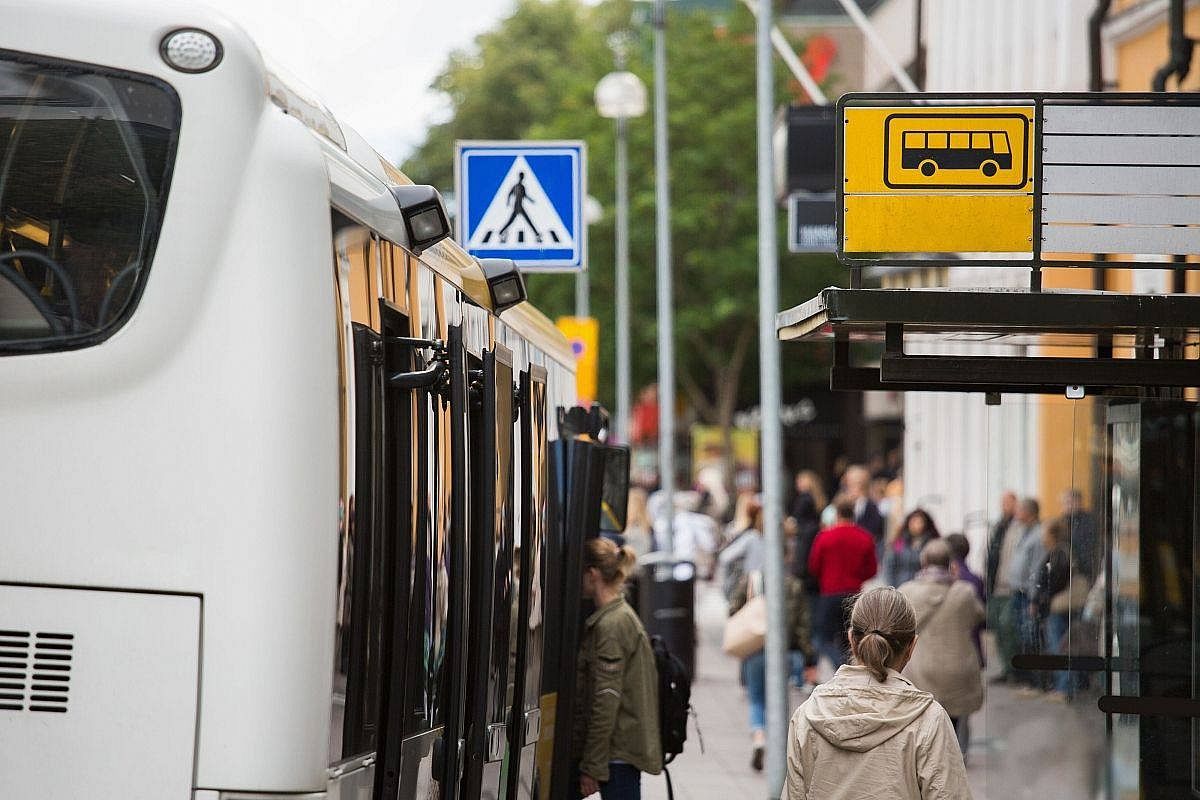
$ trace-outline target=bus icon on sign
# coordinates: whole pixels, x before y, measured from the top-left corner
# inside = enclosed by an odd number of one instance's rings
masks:
[[[955,189],[959,188],[1009,190],[1025,188],[1028,181],[1028,118],[1020,114],[936,115],[938,114],[890,114],[885,123],[884,159],[884,184],[891,188]]]
[[[995,176],[1000,169],[1010,169],[1012,160],[1010,145],[1007,133],[1003,131],[975,132],[969,131],[944,131],[940,132],[906,131],[903,136],[902,166],[906,169],[917,169],[926,177],[933,177],[939,169],[970,170],[978,169],[988,178]]]

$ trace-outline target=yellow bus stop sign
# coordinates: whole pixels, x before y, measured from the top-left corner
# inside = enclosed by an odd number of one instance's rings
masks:
[[[599,324],[595,318],[570,316],[556,319],[556,326],[568,340],[576,359],[576,375],[577,397],[578,403],[586,408],[597,398],[598,386],[598,364],[599,360],[598,345]]]
[[[960,252],[1016,254],[1033,252],[1033,168],[1034,110],[1032,106],[933,106],[925,107],[843,107],[842,145],[843,161],[841,248],[847,254],[886,253],[937,253]]]

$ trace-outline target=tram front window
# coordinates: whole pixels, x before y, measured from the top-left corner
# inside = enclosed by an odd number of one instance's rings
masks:
[[[160,224],[181,113],[177,97],[167,86],[149,78],[115,73],[89,66],[0,54],[0,353],[75,347],[94,342],[119,325],[131,311],[144,281]]]

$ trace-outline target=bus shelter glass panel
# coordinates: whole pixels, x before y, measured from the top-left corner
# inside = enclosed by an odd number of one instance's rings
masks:
[[[1105,425],[1108,447],[1107,499],[1110,523],[1107,543],[1111,591],[1107,598],[1108,623],[1105,633],[1107,695],[1099,705],[1110,717],[1111,742],[1106,776],[1111,798],[1200,798],[1196,769],[1200,748],[1196,722],[1197,600],[1195,582],[1197,526],[1197,432],[1200,419],[1195,404],[1168,400],[1145,400],[1138,402],[1111,402],[1106,409]]]
[[[986,463],[982,465],[987,480],[986,529],[979,561],[986,586],[987,628],[984,635],[984,704],[972,727],[972,741],[967,753],[968,770],[976,798],[1054,798],[1096,800],[1102,787],[1105,721],[1095,705],[1104,688],[1089,668],[1099,653],[1103,608],[1103,586],[1097,586],[1103,518],[1102,498],[1093,465],[1094,401],[1042,395],[1003,395],[999,404],[988,406]]]
[[[1182,401],[1004,395],[1000,405],[989,405],[979,426],[961,424],[975,412],[950,413],[963,399],[924,406],[921,399],[909,404],[905,472],[905,505],[927,507],[943,534],[960,524],[972,547],[966,563],[981,576],[986,593],[987,626],[982,637],[983,705],[969,717],[969,735],[961,730],[970,781],[975,798],[1044,798],[1115,800],[1200,797],[1200,727],[1197,723],[1198,602],[1194,576],[1197,535],[1197,432],[1200,422],[1196,405]],[[924,630],[918,647],[939,640],[936,631]],[[933,492],[928,483],[942,475],[947,491]],[[976,492],[986,497],[976,508]],[[928,460],[944,462],[931,470]]]

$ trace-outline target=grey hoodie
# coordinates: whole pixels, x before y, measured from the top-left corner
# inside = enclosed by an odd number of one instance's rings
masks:
[[[864,666],[842,666],[831,681],[818,687],[792,717],[788,739],[787,778],[782,799],[790,800],[970,800],[971,795],[958,742],[948,715],[929,693],[919,690],[898,672],[889,670],[887,682],[879,683]]]

